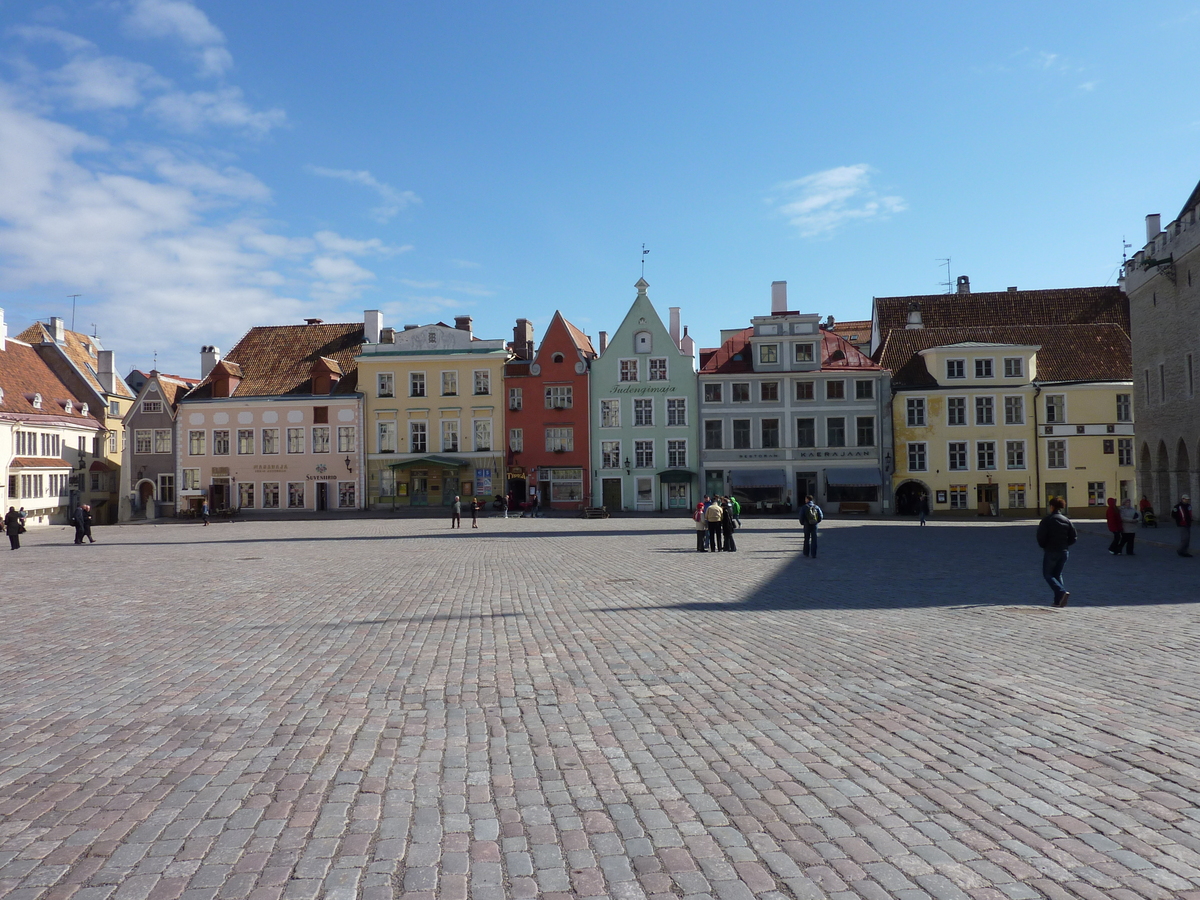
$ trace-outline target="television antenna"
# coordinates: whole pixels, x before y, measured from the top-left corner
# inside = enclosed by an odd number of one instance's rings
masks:
[[[951,258],[946,258],[941,258],[937,260],[941,266],[945,266],[947,272],[946,281],[938,283],[946,287],[946,294],[954,293],[954,283],[951,274]]]
[[[645,259],[646,255],[650,252],[646,247],[645,243],[642,244],[641,267],[641,276],[644,281],[644,275]]]
[[[72,309],[71,330],[74,331],[75,327],[75,322],[76,302],[78,297],[82,295],[79,294],[68,295],[72,300]]]

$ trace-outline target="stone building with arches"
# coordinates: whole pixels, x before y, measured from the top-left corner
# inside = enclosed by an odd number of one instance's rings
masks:
[[[1196,498],[1200,489],[1200,401],[1197,396],[1197,366],[1200,362],[1200,188],[1198,183],[1175,218],[1163,228],[1160,213],[1146,216],[1146,245],[1124,264],[1123,282],[1130,302],[1135,403],[1138,410],[1136,432],[1138,477],[1142,493],[1162,516],[1185,494]]]

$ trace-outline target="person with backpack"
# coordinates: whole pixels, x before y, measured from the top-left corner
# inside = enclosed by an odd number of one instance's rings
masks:
[[[817,526],[823,519],[823,513],[820,507],[815,503],[812,495],[807,495],[804,503],[801,507],[799,513],[799,521],[803,528],[804,539],[803,544],[803,556],[816,559],[817,554]]]
[[[1053,606],[1060,608],[1064,607],[1069,603],[1070,593],[1066,590],[1062,576],[1069,554],[1069,547],[1077,541],[1077,532],[1074,525],[1064,513],[1065,501],[1060,497],[1052,497],[1049,502],[1049,514],[1042,519],[1039,525],[1036,537],[1038,545],[1043,549],[1043,575],[1054,594]]]

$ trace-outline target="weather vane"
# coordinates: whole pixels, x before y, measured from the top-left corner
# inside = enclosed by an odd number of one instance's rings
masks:
[[[643,281],[644,279],[645,257],[650,251],[646,247],[645,242],[642,245],[641,273]]]

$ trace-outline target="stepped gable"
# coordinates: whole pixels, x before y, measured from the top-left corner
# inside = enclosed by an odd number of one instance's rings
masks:
[[[96,369],[97,358],[92,351],[105,349],[98,342],[85,334],[63,328],[64,343],[59,344],[76,369],[92,388],[102,395],[106,392],[100,382]],[[45,323],[36,322],[17,335],[17,339],[31,345],[41,343],[55,343],[52,333]],[[114,393],[118,396],[129,399],[134,399],[134,395],[121,377],[117,375],[114,379]]]
[[[251,328],[199,385],[187,395],[187,399],[211,399],[213,375],[226,363],[240,368],[240,380],[232,394],[233,397],[271,396],[312,393],[312,366],[322,356],[335,361],[344,373],[333,392],[334,396],[357,391],[357,356],[364,341],[364,323],[326,323],[279,326],[260,326]]]
[[[91,409],[86,417],[81,414],[82,402],[75,397],[29,344],[10,338],[5,341],[4,349],[0,353],[0,387],[4,390],[0,401],[0,414],[9,417],[52,417],[61,421],[84,422],[98,427],[98,420]],[[42,401],[40,410],[32,404],[36,394],[41,394]],[[69,400],[73,410],[68,414],[64,403]]]
[[[1125,330],[1115,323],[1088,325],[1008,326],[945,328],[893,329],[881,347],[880,364],[894,372],[893,381],[898,386],[934,386],[939,380],[928,372],[920,350],[966,343],[1033,345],[1042,347],[1037,354],[1037,382],[1102,381],[1127,381],[1132,379],[1131,342]]]

